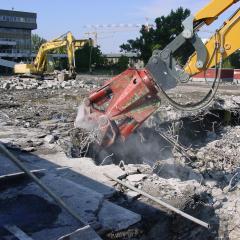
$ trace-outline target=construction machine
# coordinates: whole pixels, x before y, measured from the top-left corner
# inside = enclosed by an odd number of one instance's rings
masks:
[[[97,132],[97,141],[99,145],[106,147],[110,146],[118,139],[124,140],[143,124],[159,107],[163,99],[166,99],[171,105],[177,109],[185,111],[193,111],[205,108],[212,102],[219,86],[223,60],[229,56],[240,48],[239,33],[240,35],[240,9],[237,9],[235,13],[221,26],[205,44],[198,35],[198,31],[205,25],[210,25],[226,10],[239,0],[213,0],[194,16],[190,16],[182,23],[184,31],[180,34],[162,50],[155,50],[144,69],[129,69],[117,76],[105,82],[103,86],[92,92],[84,102],[84,107],[81,114],[82,118],[78,117],[76,124],[77,127],[93,127]],[[209,90],[204,98],[197,102],[193,103],[183,104],[175,100],[169,95],[168,90],[173,89],[179,84],[186,83],[196,74],[215,66],[215,78]],[[179,66],[174,56],[177,50],[186,45],[190,44],[195,50],[183,67]]]
[[[75,75],[75,51],[83,47],[87,44],[88,44],[93,47],[93,41],[90,39],[85,39],[79,40],[75,39],[72,33],[71,32],[67,32],[67,33],[57,38],[42,44],[40,47],[36,57],[33,63],[29,64],[22,64],[22,63],[14,65],[14,70],[15,74],[39,75],[43,75],[45,73],[47,66],[47,54],[52,50],[58,49],[64,47],[66,48],[66,52],[68,57],[69,71],[69,76],[72,77]]]

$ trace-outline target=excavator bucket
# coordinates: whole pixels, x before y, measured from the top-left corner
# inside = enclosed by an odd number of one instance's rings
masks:
[[[85,99],[84,105],[79,108],[78,116],[75,122],[75,126],[77,127],[89,129],[96,131],[96,140],[99,145],[106,147],[111,145],[119,138],[123,141],[133,132],[155,111],[156,111],[160,104],[160,100],[157,95],[158,91],[153,80],[145,69],[141,70],[129,69],[108,81],[100,88],[92,92],[87,99]]]

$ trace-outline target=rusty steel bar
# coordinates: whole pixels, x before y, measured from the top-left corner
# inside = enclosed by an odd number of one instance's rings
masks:
[[[138,189],[137,188],[114,177],[107,174],[103,174],[107,177],[124,186],[146,197],[150,199],[164,207],[174,212],[191,221],[194,222],[199,225],[203,226],[205,228],[210,229],[210,225],[209,224],[198,219],[176,208],[155,197],[154,197],[143,191]]]

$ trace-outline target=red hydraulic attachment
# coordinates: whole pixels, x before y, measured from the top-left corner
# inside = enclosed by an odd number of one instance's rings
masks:
[[[98,137],[98,143],[103,146],[107,147],[114,143],[118,137],[124,141],[127,137],[145,121],[151,114],[157,110],[160,104],[160,99],[157,95],[158,91],[154,81],[146,69],[139,70],[133,69],[128,69],[119,75],[105,82],[103,86],[91,93],[87,100],[85,102],[85,121],[95,123],[99,132]]]

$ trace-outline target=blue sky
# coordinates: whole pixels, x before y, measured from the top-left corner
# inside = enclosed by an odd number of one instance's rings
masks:
[[[194,13],[209,2],[209,0],[143,0],[90,0],[88,1],[74,0],[1,0],[0,8],[5,9],[10,9],[14,8],[15,10],[36,12],[38,15],[38,30],[35,32],[47,39],[52,39],[68,31],[72,31],[77,38],[82,38],[87,37],[83,34],[91,30],[84,28],[85,25],[92,24],[110,24],[133,23],[145,23],[145,18],[148,17],[152,23],[156,17],[168,14],[171,10],[181,6],[188,8]],[[103,52],[107,53],[112,52],[118,52],[120,44],[127,41],[130,38],[134,38],[139,35],[136,29],[135,31],[117,33],[99,34],[99,43]],[[233,7],[218,21],[220,22],[237,8]],[[202,33],[203,37],[207,37],[207,33]],[[212,30],[218,25],[214,25],[210,29]],[[239,3],[235,5],[239,7]]]

